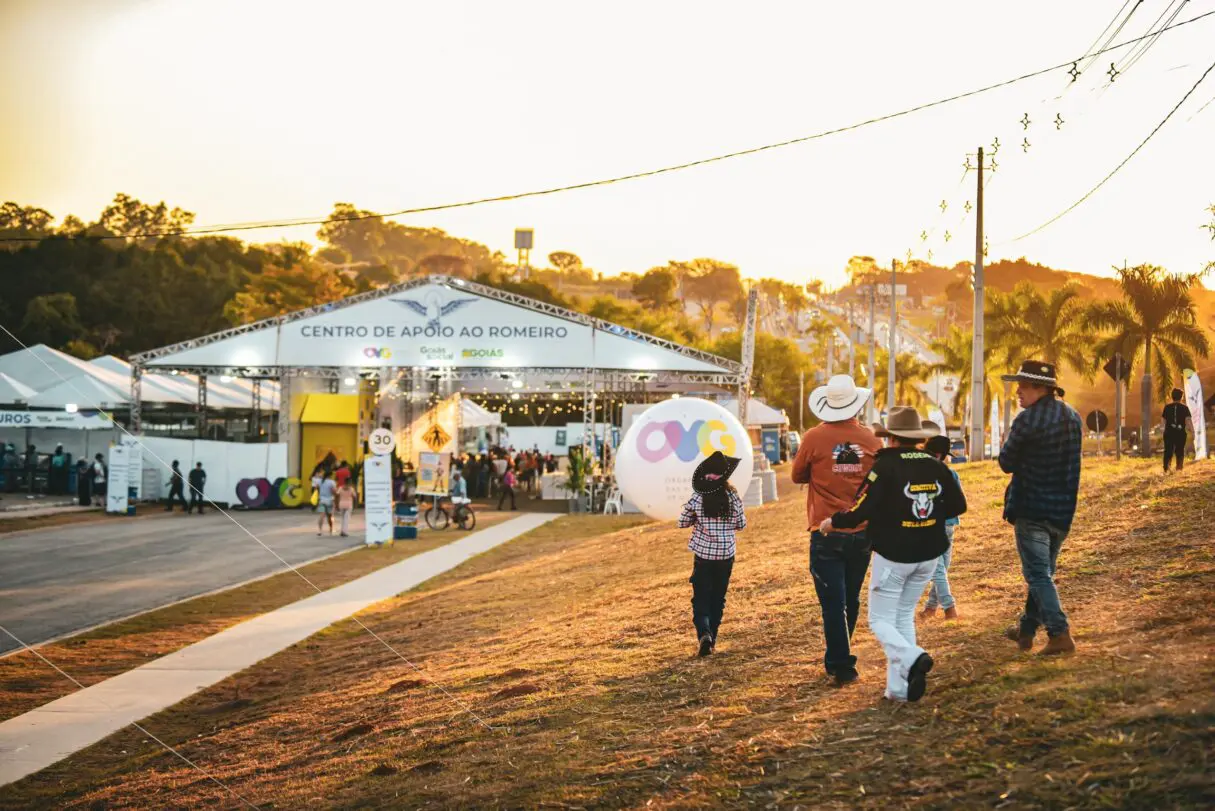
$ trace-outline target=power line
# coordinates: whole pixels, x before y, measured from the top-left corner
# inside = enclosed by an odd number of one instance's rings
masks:
[[[620,176],[539,190],[401,210],[383,213],[370,212],[346,217],[301,218],[247,223],[191,229],[118,235],[109,234],[99,235],[82,234],[58,235],[58,238],[77,240],[138,239],[162,237],[200,235],[307,225],[322,225],[335,222],[358,221],[427,213],[550,195],[652,177],[801,144],[896,119],[1002,88],[1072,66],[1079,60],[1070,60],[976,89],[847,125],[792,139],[665,167]],[[1104,48],[1092,54],[1093,57],[1123,48],[1159,34],[1215,15],[1215,11],[1210,11],[1160,30]],[[46,237],[18,236],[0,238],[0,242],[38,242]]]
[[[1135,5],[1117,27],[1110,34],[1101,47],[1103,49],[1120,33],[1143,2],[1143,0],[1137,0]],[[1091,54],[1086,54],[1087,61],[1081,70],[1086,70],[1091,66],[1098,56],[1105,52],[1104,50],[1097,50]]]
[[[1115,69],[1121,73],[1127,72],[1150,50],[1154,47],[1160,35],[1180,14],[1189,0],[1181,0],[1161,27],[1156,28],[1169,12],[1172,7],[1172,3],[1163,10],[1158,18],[1149,27],[1149,31],[1154,37],[1138,45],[1129,53],[1124,55]]]
[[[1009,241],[1016,242],[1038,233],[1065,216],[1087,200],[1134,158],[1137,153],[1155,136],[1215,68],[1215,63],[1212,63],[1197,81],[1137,147],[1098,183],[1078,200],[1061,212],[1032,230]]]

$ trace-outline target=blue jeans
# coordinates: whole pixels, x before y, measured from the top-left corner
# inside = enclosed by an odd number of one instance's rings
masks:
[[[939,559],[933,573],[926,603],[926,609],[935,609],[938,605],[945,610],[955,607],[956,602],[951,592],[948,576],[948,569],[951,563],[953,538],[955,526],[947,526],[946,530],[950,545]]]
[[[716,642],[723,615],[727,592],[734,562],[734,557],[718,560],[711,560],[695,556],[693,572],[689,582],[693,585],[692,605],[693,611],[693,621],[698,639],[706,633]]]
[[[1015,524],[1015,533],[1017,548],[1022,564],[1022,572],[1028,588],[1025,611],[1020,620],[1020,632],[1022,636],[1033,636],[1040,626],[1044,626],[1051,637],[1070,631],[1068,621],[1062,608],[1054,580],[1059,552],[1067,533],[1044,521],[1029,519],[1018,519]]]
[[[811,535],[810,552],[810,571],[821,608],[826,649],[824,659],[825,670],[831,675],[847,675],[855,670],[856,658],[850,651],[850,639],[855,629],[859,613],[859,596],[870,563],[870,546],[864,532],[854,534],[832,533],[826,536],[814,530]]]

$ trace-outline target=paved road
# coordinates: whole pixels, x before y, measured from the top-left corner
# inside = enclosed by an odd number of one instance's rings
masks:
[[[210,511],[206,515],[160,514],[134,520],[114,518],[99,522],[0,535],[0,622],[25,642],[33,644],[270,573],[287,570],[278,560],[222,514]],[[308,511],[233,512],[233,516],[292,565],[361,544],[362,518],[356,513],[349,538],[316,536],[315,516]],[[0,654],[20,646],[0,632]]]

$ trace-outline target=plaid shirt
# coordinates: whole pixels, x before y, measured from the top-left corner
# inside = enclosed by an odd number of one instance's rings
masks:
[[[1077,412],[1061,400],[1047,395],[1017,416],[1013,423],[999,457],[999,465],[1004,472],[1013,474],[1005,495],[1004,519],[1010,523],[1022,518],[1046,521],[1066,533],[1070,528],[1076,508],[1081,466],[1082,422]]]
[[[703,497],[698,492],[685,504],[677,525],[682,528],[692,527],[693,531],[688,547],[697,557],[710,560],[725,560],[735,556],[736,548],[735,535],[737,531],[746,527],[747,523],[743,505],[737,493],[731,491],[729,495],[730,499],[730,516],[725,518],[713,518],[704,515]]]

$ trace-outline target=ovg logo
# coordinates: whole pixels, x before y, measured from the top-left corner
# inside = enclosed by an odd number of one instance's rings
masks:
[[[651,422],[642,427],[637,436],[636,449],[641,458],[652,463],[659,462],[674,453],[681,462],[689,462],[701,455],[707,456],[718,450],[729,456],[736,455],[737,444],[734,436],[730,434],[726,424],[720,420],[695,420],[688,428],[676,420]]]
[[[386,347],[366,347],[363,351],[366,358],[373,359],[388,359],[392,358],[392,351]]]

